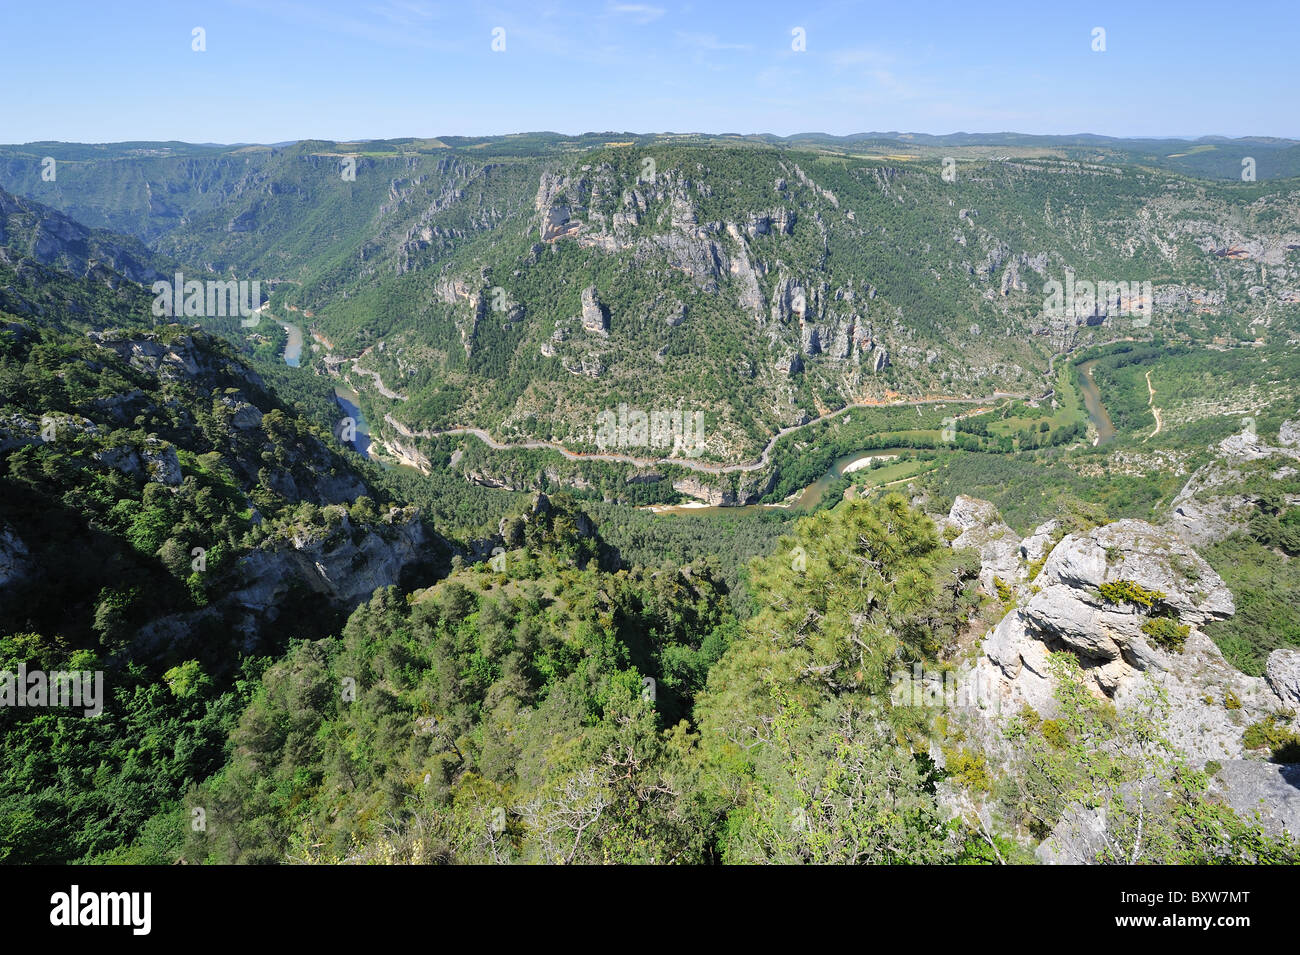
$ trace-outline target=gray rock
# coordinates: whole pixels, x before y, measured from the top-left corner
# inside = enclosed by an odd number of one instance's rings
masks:
[[[1023,575],[1020,560],[1020,540],[1018,535],[1003,522],[995,507],[990,502],[958,494],[944,523],[962,531],[952,542],[953,549],[975,548],[979,551],[981,564],[980,580],[986,594],[997,595],[996,579],[1013,588],[1019,583]]]
[[[600,303],[596,288],[593,284],[584,289],[581,294],[581,305],[582,309],[581,320],[583,328],[587,331],[607,336],[609,328],[609,318],[607,309]]]
[[[134,449],[128,446],[108,448],[93,453],[91,458],[107,467],[112,468],[133,477],[140,476],[143,471],[143,465],[139,456]]]
[[[1038,526],[1030,536],[1026,537],[1020,546],[1021,557],[1027,562],[1032,563],[1041,559],[1050,552],[1054,535],[1059,526],[1059,521],[1051,520]]]
[[[1272,689],[1285,704],[1293,708],[1300,707],[1300,649],[1288,648],[1275,649],[1269,656],[1266,665],[1265,678]]]
[[[358,544],[353,542],[352,525],[343,508],[334,510],[339,520],[328,527],[301,528],[288,535],[271,538],[238,562],[241,583],[214,605],[196,613],[172,615],[152,622],[139,630],[140,644],[155,647],[188,636],[194,623],[217,612],[236,616],[243,622],[237,626],[251,647],[264,621],[273,621],[279,616],[281,604],[294,582],[304,585],[324,599],[350,610],[369,598],[376,589],[398,584],[403,569],[421,558],[428,543],[418,509],[412,507],[404,510],[395,508],[375,525],[368,525]]]
[[[156,438],[147,438],[144,447],[139,450],[140,457],[151,481],[171,486],[177,486],[181,483],[183,475],[175,447]]]
[[[1300,837],[1300,764],[1281,765],[1250,760],[1225,761],[1211,780],[1210,792],[1223,798],[1226,803],[1248,821],[1258,821],[1269,833],[1278,834],[1284,831],[1294,837]]]
[[[25,578],[31,571],[30,553],[26,545],[10,526],[0,526],[0,587],[5,587],[18,582]]]
[[[1281,446],[1288,448],[1295,448],[1300,446],[1300,419],[1292,419],[1284,422],[1280,427],[1278,441]]]

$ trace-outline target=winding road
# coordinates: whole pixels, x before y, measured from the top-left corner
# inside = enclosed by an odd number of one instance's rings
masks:
[[[485,430],[471,427],[461,427],[439,430],[413,430],[396,421],[389,413],[385,415],[384,421],[406,437],[434,438],[444,436],[468,435],[476,437],[493,450],[501,451],[522,450],[553,450],[570,460],[586,460],[628,464],[644,467],[660,465],[673,465],[704,473],[716,474],[758,471],[769,465],[771,453],[778,441],[787,435],[859,408],[916,407],[935,404],[984,404],[1008,398],[1025,399],[1027,395],[995,391],[991,396],[979,398],[936,397],[888,402],[863,402],[850,404],[800,424],[781,429],[771,438],[756,461],[741,464],[715,465],[677,457],[646,458],[607,452],[578,453],[558,444],[542,441],[499,443]],[[1050,389],[1036,400],[1048,397],[1052,393]]]

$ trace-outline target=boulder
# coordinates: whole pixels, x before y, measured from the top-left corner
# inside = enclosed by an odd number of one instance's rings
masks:
[[[1031,535],[1025,538],[1020,545],[1020,554],[1022,559],[1029,563],[1035,562],[1044,558],[1051,550],[1056,532],[1059,527],[1059,521],[1051,520],[1038,526]]]
[[[1266,666],[1265,677],[1270,687],[1285,704],[1292,708],[1300,707],[1300,649],[1284,648],[1275,650],[1269,655]]]
[[[1300,764],[1281,765],[1250,760],[1223,761],[1219,770],[1211,779],[1210,794],[1221,798],[1247,821],[1257,820],[1265,830],[1275,835],[1285,832],[1294,837],[1300,837]]]
[[[25,578],[29,573],[32,567],[28,548],[10,526],[0,526],[0,587],[7,587]]]

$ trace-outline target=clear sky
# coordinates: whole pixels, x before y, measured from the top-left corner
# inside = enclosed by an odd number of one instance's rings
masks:
[[[538,131],[850,133],[860,131],[1094,133],[1122,136],[1268,135],[1300,139],[1300,0],[1071,2],[1067,0],[814,2],[627,0],[485,3],[420,0],[1,0],[0,52],[9,81],[0,115],[0,140],[274,142],[313,137],[339,140]],[[1093,51],[1093,28],[1105,28],[1105,52]],[[205,30],[206,52],[192,51],[195,27]],[[804,30],[806,50],[793,50],[795,28]],[[491,49],[496,28],[504,30],[504,51]]]

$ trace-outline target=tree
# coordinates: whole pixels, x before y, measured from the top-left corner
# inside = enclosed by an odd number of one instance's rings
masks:
[[[763,746],[756,749],[754,778],[748,800],[734,811],[724,838],[724,860],[730,862],[845,864],[937,864],[954,860],[960,846],[935,797],[936,769],[929,758],[897,744],[885,722],[869,708],[844,699],[827,703],[813,714],[787,694],[773,689],[782,704]]]

